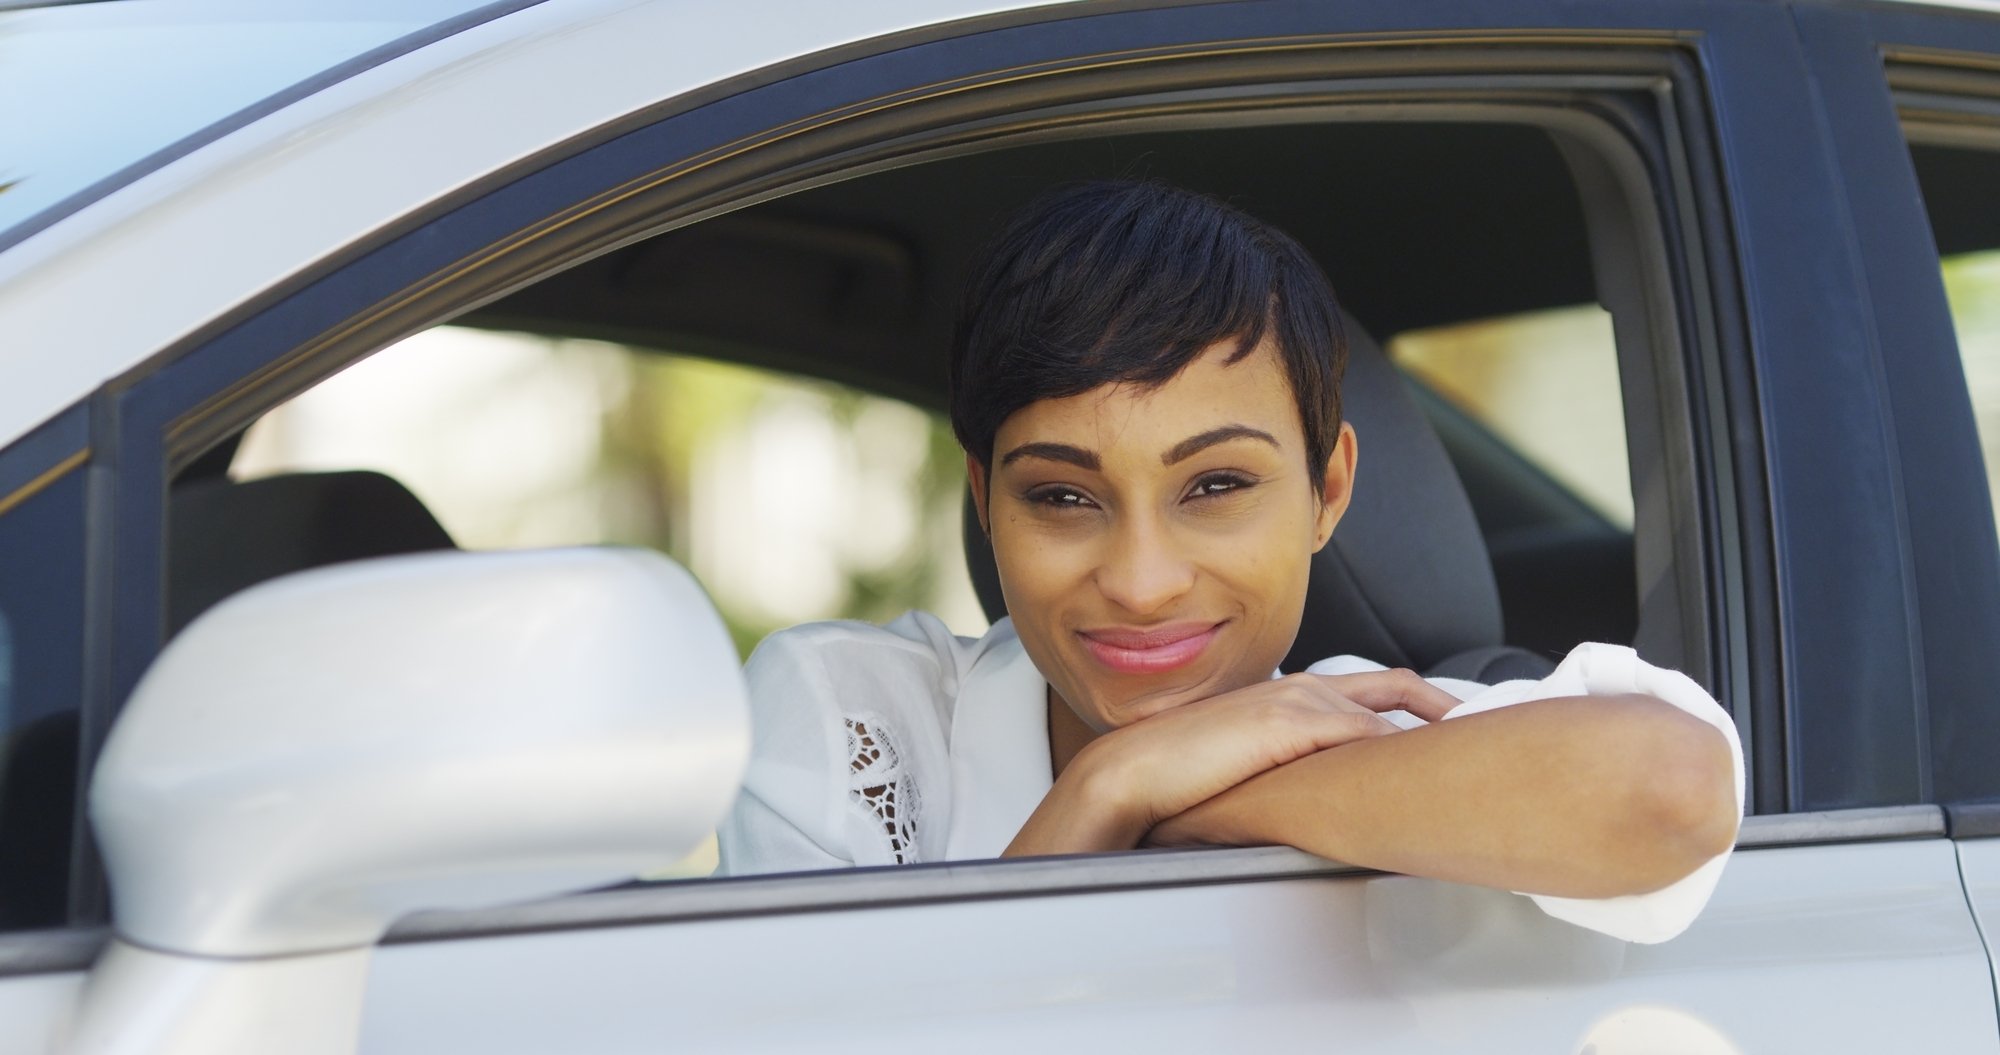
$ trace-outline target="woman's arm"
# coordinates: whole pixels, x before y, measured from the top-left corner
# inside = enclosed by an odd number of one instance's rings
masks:
[[[1721,732],[1688,712],[1648,695],[1570,697],[1532,701],[1319,751],[1253,776],[1151,829],[1148,844],[1291,845],[1344,862],[1403,873],[1562,897],[1595,898],[1656,891],[1730,848],[1737,828],[1732,749]]]
[[[1383,671],[1333,676],[1295,674],[1178,707],[1091,740],[1058,774],[1053,786],[1004,853],[1005,857],[1131,849],[1155,826],[1261,773],[1341,744],[1396,733],[1399,729],[1376,712],[1403,709],[1429,719],[1441,718],[1458,699],[1406,671]]]

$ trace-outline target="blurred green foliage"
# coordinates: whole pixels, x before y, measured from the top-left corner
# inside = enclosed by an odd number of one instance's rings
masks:
[[[823,403],[838,428],[850,432],[856,420],[877,397],[838,384],[715,361],[636,351],[625,359],[622,394],[606,411],[598,474],[627,499],[619,516],[609,518],[609,542],[659,548],[692,570],[698,566],[691,516],[696,461],[704,446],[746,423],[782,393],[807,392]],[[821,617],[884,622],[912,609],[928,607],[940,588],[941,576],[964,574],[944,562],[960,560],[956,549],[926,545],[945,522],[955,531],[964,482],[963,456],[945,419],[927,412],[923,457],[915,481],[914,503],[920,512],[919,541],[886,567],[843,566],[844,602]],[[783,627],[712,584],[706,583],[740,653],[746,656],[765,635]]]

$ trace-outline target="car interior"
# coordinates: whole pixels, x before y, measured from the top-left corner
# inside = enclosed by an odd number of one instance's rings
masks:
[[[945,404],[943,360],[958,284],[972,259],[1010,210],[1057,183],[1088,178],[1156,178],[1218,195],[1294,234],[1325,267],[1350,316],[1346,415],[1370,442],[1354,507],[1314,569],[1305,621],[1288,668],[1342,652],[1480,681],[1536,674],[1581,640],[1630,641],[1636,619],[1632,532],[1611,522],[1453,403],[1391,367],[1371,335],[1593,301],[1592,257],[1574,182],[1557,145],[1543,130],[1509,124],[1347,124],[1223,128],[1073,139],[978,153],[875,172],[763,202],[598,256],[454,320],[457,325],[609,340],[632,347],[705,356],[833,380],[937,409]],[[226,476],[234,440],[209,452],[178,475],[171,498],[169,604],[173,631],[223,596],[279,573],[341,560],[448,546],[451,539],[408,490],[376,473],[317,473],[237,483]],[[966,532],[971,573],[990,618],[1004,614],[982,539]]]
[[[1918,141],[1911,144],[1910,152],[1940,256],[1947,258],[1963,253],[2000,249],[2000,211],[1992,207],[1994,188],[2000,185],[2000,151]]]

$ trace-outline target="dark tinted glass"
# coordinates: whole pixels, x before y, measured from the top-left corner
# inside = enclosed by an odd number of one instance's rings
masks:
[[[65,922],[77,780],[78,710],[81,693],[84,568],[84,472],[73,469],[0,516],[0,930],[59,926]]]

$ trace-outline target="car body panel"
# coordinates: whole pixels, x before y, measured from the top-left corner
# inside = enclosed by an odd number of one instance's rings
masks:
[[[0,31],[9,59],[0,69],[0,97],[34,102],[17,108],[9,124],[0,128],[0,155],[8,159],[0,178],[0,250],[24,238],[131,178],[311,91],[316,83],[328,83],[364,56],[384,57],[401,43],[413,47],[430,34],[445,35],[474,7],[490,16],[502,13],[479,0],[358,0],[348,3],[255,4],[237,0],[152,0],[146,3],[71,4],[0,13]]]
[[[0,979],[0,1051],[11,1053],[39,1053],[57,1050],[58,1042],[88,979],[87,972],[70,972],[27,975]]]
[[[1957,845],[1960,868],[1967,898],[1988,948],[1994,979],[1996,1001],[2000,1001],[2000,958],[1995,958],[1996,942],[2000,942],[2000,836],[1960,840]]]
[[[1890,2],[1910,5],[1914,7],[1929,7],[1943,9],[1957,9],[2000,13],[2000,0],[1890,0]]]
[[[986,0],[881,0],[836,6],[800,5],[782,19],[750,6],[620,0],[553,0],[480,25],[357,74],[165,166],[0,254],[0,438],[0,446],[274,283],[352,244],[388,222],[572,137],[697,88],[845,43],[1018,6]],[[206,257],[202,268],[172,267],[193,247],[225,239],[233,251]],[[120,289],[118,311],[102,311],[103,290]]]
[[[1636,1050],[1612,1043],[1634,1018],[1692,1040],[1680,1052],[1894,1051],[1920,1021],[1931,1050],[2000,1051],[1982,946],[1964,907],[1950,842],[1937,838],[1867,844],[1763,848],[1738,853],[1704,916],[1684,936],[1657,946],[1630,945],[1550,919],[1519,895],[1399,876],[1331,877],[783,914],[391,945],[377,952],[364,1018],[363,1051],[427,1053],[449,1045],[493,1053],[580,1050],[877,1051],[950,1037],[955,1050],[1193,1050],[1256,1043],[1382,1052]]]

